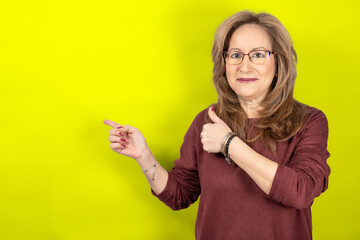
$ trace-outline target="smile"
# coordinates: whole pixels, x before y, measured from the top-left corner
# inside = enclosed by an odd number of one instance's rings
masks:
[[[237,78],[239,79],[235,79],[238,81],[244,83],[253,82],[259,79],[255,78]]]

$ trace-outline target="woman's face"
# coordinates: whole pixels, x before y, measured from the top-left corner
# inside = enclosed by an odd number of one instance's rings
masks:
[[[226,74],[229,85],[238,96],[240,103],[247,102],[260,102],[266,95],[274,78],[276,71],[276,66],[274,54],[270,54],[266,59],[264,63],[260,64],[256,64],[250,61],[249,56],[245,54],[241,63],[237,65],[232,65],[226,62]],[[245,24],[235,30],[230,39],[228,51],[237,51],[246,54],[255,49],[267,49],[265,50],[273,51],[269,35],[267,33],[261,26],[254,24]],[[232,55],[235,57],[239,55]]]

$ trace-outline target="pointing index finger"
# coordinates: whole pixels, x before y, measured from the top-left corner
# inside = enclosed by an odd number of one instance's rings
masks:
[[[121,125],[113,121],[107,119],[103,121],[103,123],[115,129],[117,129],[117,127],[123,127]]]

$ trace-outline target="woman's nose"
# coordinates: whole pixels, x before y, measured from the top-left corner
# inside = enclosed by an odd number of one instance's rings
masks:
[[[249,55],[245,55],[242,61],[239,66],[239,71],[242,72],[247,72],[251,71],[252,67],[252,61],[251,63]]]

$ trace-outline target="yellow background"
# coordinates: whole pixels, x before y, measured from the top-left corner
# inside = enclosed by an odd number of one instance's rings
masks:
[[[299,60],[295,95],[298,100],[323,110],[328,118],[330,130],[329,143],[331,174],[328,190],[313,204],[313,227],[314,239],[359,239],[359,159],[359,61],[360,57],[359,36],[359,1],[299,1],[292,3],[288,1],[208,1],[170,1],[166,0],[146,1],[121,1],[109,0],[95,1],[65,0],[61,1],[16,0],[0,2],[0,121],[1,147],[0,174],[0,240],[23,240],[162,239],[193,239],[197,204],[185,210],[174,212],[150,194],[150,188],[135,160],[118,155],[110,149],[108,139],[109,127],[101,123],[105,118],[135,126],[143,132],[154,154],[165,168],[170,169],[178,155],[184,134],[197,113],[216,101],[216,93],[211,81],[212,65],[210,53],[215,29],[227,17],[243,9],[269,12],[278,17],[291,34]]]

